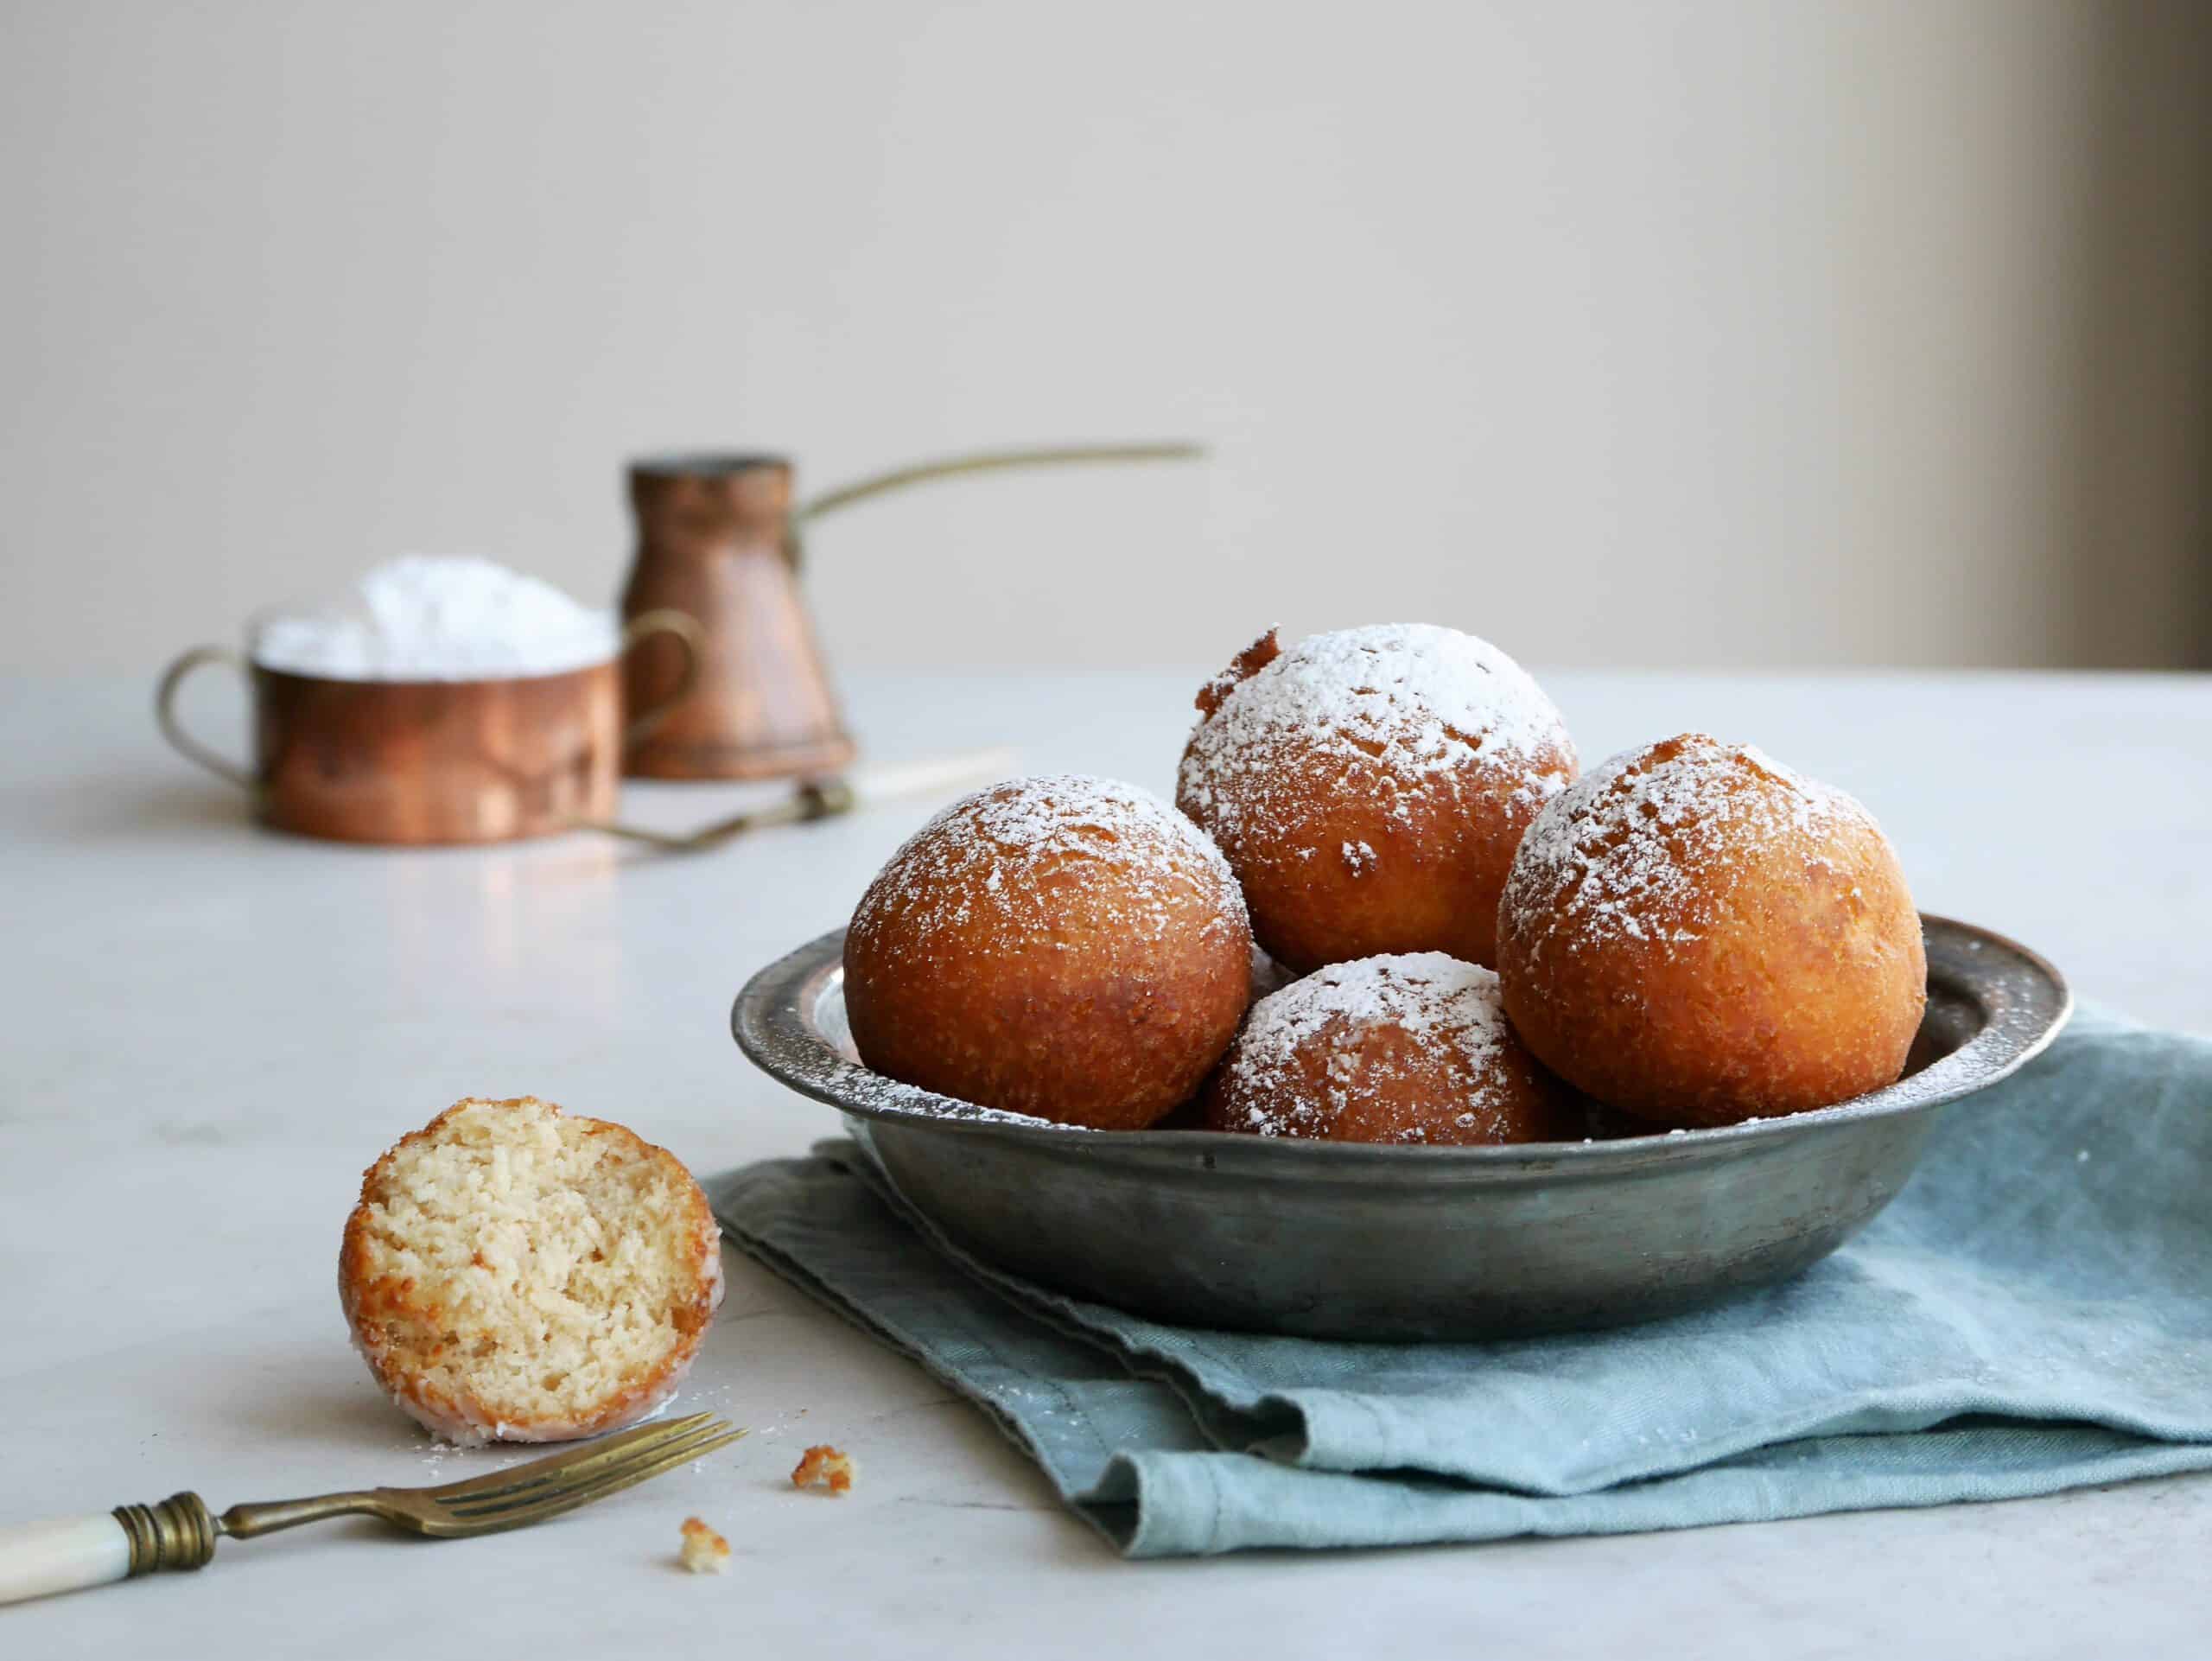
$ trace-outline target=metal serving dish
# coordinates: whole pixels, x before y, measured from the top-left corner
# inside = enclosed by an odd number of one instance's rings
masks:
[[[1930,996],[1906,1076],[1888,1088],[1830,1109],[1725,1128],[1580,1142],[1465,1149],[1336,1143],[1185,1130],[1094,1133],[992,1111],[896,1083],[859,1066],[843,1017],[841,930],[824,936],[754,975],[735,1002],[732,1027],[745,1054],[785,1085],[843,1111],[910,1205],[966,1251],[1027,1279],[1173,1324],[1385,1341],[1493,1337],[1650,1320],[1796,1273],[1833,1251],[1895,1197],[1911,1172],[1942,1108],[2005,1078],[2051,1042],[2072,1008],[2064,981],[2046,961],[2005,937],[1948,919],[1924,915]]]

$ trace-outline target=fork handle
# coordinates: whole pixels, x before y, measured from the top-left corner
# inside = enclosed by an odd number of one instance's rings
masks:
[[[356,1490],[286,1501],[240,1503],[223,1511],[218,1524],[219,1531],[233,1538],[245,1538],[340,1516],[356,1514],[384,1515],[374,1492]]]
[[[211,1559],[219,1528],[198,1495],[183,1492],[153,1505],[125,1505],[108,1513],[27,1524],[0,1529],[0,1604],[99,1585],[161,1569],[197,1569]]]
[[[130,1575],[131,1537],[111,1512],[75,1518],[29,1523],[0,1529],[0,1605],[118,1581]]]

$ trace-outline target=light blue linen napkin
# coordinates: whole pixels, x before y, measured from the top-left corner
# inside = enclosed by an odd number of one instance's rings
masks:
[[[1041,1466],[1064,1499],[1132,1556],[1159,1556],[1270,1546],[1355,1546],[1676,1528],[1856,1509],[1994,1499],[2212,1467],[2212,1045],[2085,1012],[2044,1058],[2005,1085],[1945,1111],[1921,1168],[1899,1199],[1846,1248],[1793,1281],[1692,1315],[1617,1331],[1473,1345],[1361,1345],[1173,1328],[1006,1276],[953,1248],[899,1200],[859,1142],[825,1142],[809,1158],[750,1166],[708,1184],[716,1212],[734,1242],[971,1397]]]

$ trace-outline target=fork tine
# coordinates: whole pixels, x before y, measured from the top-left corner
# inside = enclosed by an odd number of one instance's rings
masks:
[[[641,1445],[692,1432],[715,1416],[708,1411],[668,1421],[647,1424],[482,1476],[423,1491],[427,1496],[442,1502],[463,1498],[488,1498],[537,1486],[568,1472],[583,1470],[619,1459]]]
[[[439,1502],[448,1515],[475,1518],[535,1503],[537,1499],[609,1480],[646,1461],[673,1457],[696,1457],[693,1450],[733,1429],[726,1422],[715,1421],[675,1435],[631,1447],[618,1458],[568,1467],[552,1473],[547,1480],[515,1491],[468,1495]]]
[[[682,1435],[635,1447],[619,1460],[593,1465],[587,1469],[556,1472],[550,1480],[511,1493],[467,1496],[442,1505],[447,1515],[468,1519],[485,1518],[536,1504],[540,1500],[610,1480],[652,1460],[694,1458],[709,1441],[718,1442],[732,1427],[718,1421]]]
[[[588,1477],[577,1485],[543,1491],[509,1508],[461,1516],[458,1524],[470,1533],[485,1533],[527,1525],[582,1506],[648,1480],[742,1438],[747,1431],[736,1428],[706,1441],[658,1454],[640,1463]]]

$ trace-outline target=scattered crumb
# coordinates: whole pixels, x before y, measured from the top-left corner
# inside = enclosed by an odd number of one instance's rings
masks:
[[[727,1570],[731,1553],[728,1540],[696,1516],[687,1518],[681,1525],[683,1538],[679,1556],[683,1568],[695,1574],[719,1574]]]
[[[2087,1161],[2090,1156],[2089,1150],[2085,1148],[2077,1150],[2075,1157],[2077,1163]]]
[[[809,1447],[791,1477],[794,1486],[801,1489],[817,1485],[824,1486],[832,1495],[842,1495],[850,1491],[856,1472],[856,1463],[850,1456],[834,1447],[825,1444]]]

